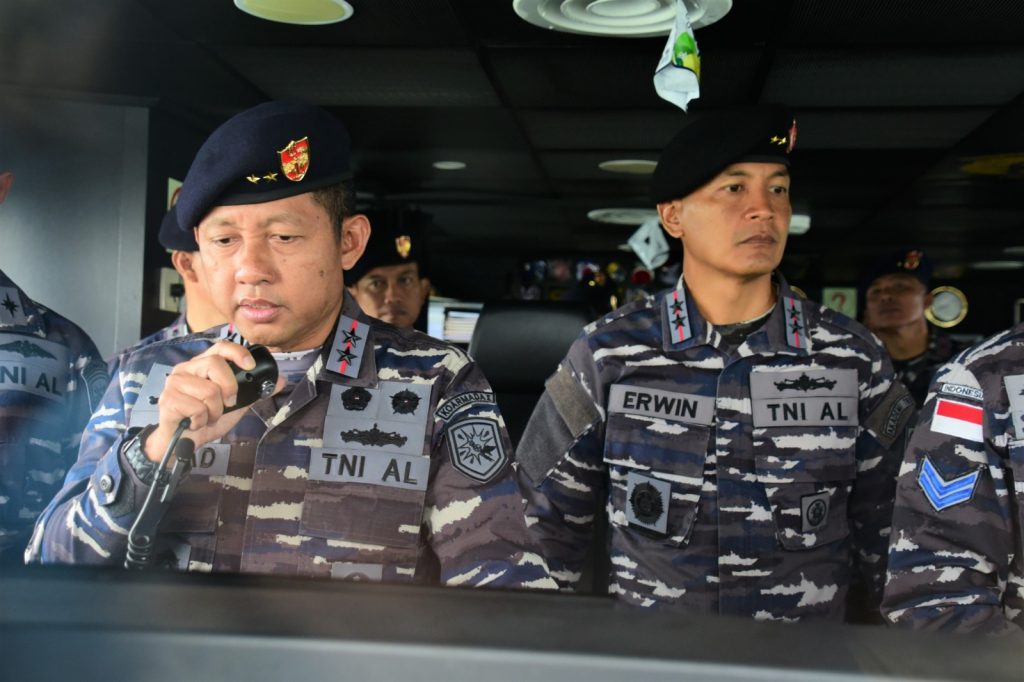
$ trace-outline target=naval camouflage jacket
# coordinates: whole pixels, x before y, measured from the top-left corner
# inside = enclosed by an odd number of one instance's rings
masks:
[[[938,370],[908,447],[898,481],[883,611],[891,622],[916,629],[967,632],[999,633],[1024,629],[1024,324],[986,340],[959,355]]]
[[[236,428],[218,442],[198,446],[192,470],[179,488],[160,527],[157,555],[181,569],[311,576],[404,582],[440,582],[450,585],[555,588],[542,559],[533,550],[525,525],[523,502],[511,469],[509,440],[489,386],[476,365],[460,350],[420,333],[403,331],[366,316],[347,295],[336,330],[304,377],[287,394],[256,401]],[[124,456],[134,428],[158,422],[158,396],[171,367],[202,352],[225,335],[227,326],[148,346],[127,358],[87,428],[77,464],[37,525],[29,555],[44,562],[123,564],[127,534],[148,489]]]
[[[4,274],[0,271],[0,556],[9,561],[20,562],[36,518],[58,490],[68,469],[75,461],[82,430],[107,386],[106,368],[92,340],[75,324],[32,300]]]
[[[169,325],[143,338],[108,361],[108,373],[114,377],[118,371],[119,363],[128,355],[146,346],[161,342],[166,340],[183,337],[190,333],[185,314],[182,313]]]
[[[683,285],[629,305],[586,327],[546,386],[517,451],[519,477],[528,501],[528,522],[540,541],[553,576],[565,590],[578,581],[595,514],[608,513],[611,595],[629,604],[687,612],[741,615],[764,620],[793,620],[803,617],[843,618],[852,568],[861,576],[876,613],[880,596],[895,477],[904,428],[914,411],[912,398],[894,378],[891,365],[879,342],[861,325],[829,309],[796,297],[780,276],[775,279],[779,301],[764,324],[731,353],[723,352],[722,335],[703,320]]]

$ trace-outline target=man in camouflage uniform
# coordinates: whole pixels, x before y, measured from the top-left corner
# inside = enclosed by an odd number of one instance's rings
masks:
[[[888,620],[899,625],[922,630],[991,633],[1021,632],[1024,627],[1024,363],[1024,324],[983,341],[938,370],[919,422],[908,445],[898,481],[889,557],[889,571],[882,608]]]
[[[925,313],[932,301],[929,285],[932,272],[931,262],[922,250],[910,249],[889,254],[880,259],[870,277],[865,294],[864,324],[881,339],[892,361],[897,377],[909,390],[919,408],[923,405],[927,391],[936,369],[966,347],[928,324]]]
[[[215,303],[234,325],[145,347],[127,358],[86,431],[78,462],[37,526],[30,555],[45,562],[123,563],[127,536],[159,461],[183,417],[192,423],[186,434],[196,445],[193,469],[175,494],[159,531],[158,558],[188,570],[264,573],[392,581],[440,581],[445,584],[554,588],[543,561],[532,549],[510,462],[508,439],[487,382],[470,359],[454,347],[368,318],[344,292],[342,270],[360,257],[371,228],[364,215],[353,215],[347,131],[326,112],[308,106],[271,102],[239,114],[217,129],[201,148],[184,183],[177,207],[180,227],[195,230]],[[243,346],[224,338],[268,345],[280,369],[278,393],[232,413],[239,387],[227,362],[252,370],[254,359]]]
[[[158,234],[159,243],[170,252],[172,264],[181,277],[185,295],[185,310],[169,325],[151,334],[124,351],[111,362],[111,376],[116,372],[120,357],[151,344],[188,335],[193,331],[202,331],[224,323],[226,319],[216,308],[210,298],[206,283],[206,276],[194,234],[178,229],[176,208],[172,207],[164,216]]]
[[[831,310],[797,297],[775,269],[782,257],[790,215],[788,161],[796,126],[783,108],[769,107],[707,115],[686,126],[663,152],[653,179],[653,193],[665,231],[684,242],[683,273],[676,288],[624,307],[587,326],[547,385],[516,453],[521,484],[528,499],[528,520],[562,589],[574,588],[596,515],[606,510],[610,535],[596,544],[610,547],[610,594],[627,604],[682,612],[742,615],[764,620],[794,620],[807,617],[843,619],[852,568],[856,568],[877,616],[900,436],[913,411],[913,401],[894,377],[884,351],[861,325]]]
[[[407,209],[381,207],[367,212],[374,228],[364,256],[345,274],[348,292],[367,314],[403,329],[413,329],[430,295],[424,227],[430,224],[429,214]]]
[[[21,563],[34,521],[58,489],[69,467],[74,463],[82,431],[107,384],[106,369],[93,342],[77,325],[30,299],[7,275],[0,271],[0,450],[0,563]],[[0,204],[5,198],[14,177],[9,171],[0,174]]]

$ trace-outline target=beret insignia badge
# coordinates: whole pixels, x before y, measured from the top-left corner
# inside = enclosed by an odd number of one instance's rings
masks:
[[[412,247],[412,241],[410,236],[404,235],[395,238],[396,251],[403,259],[408,258]]]
[[[904,259],[901,263],[897,264],[904,269],[912,271],[920,267],[921,261],[923,255],[921,251],[917,250],[912,250],[905,255]]]
[[[281,163],[281,170],[288,179],[295,182],[302,181],[309,168],[309,142],[307,136],[299,140],[290,142],[284,149],[279,151]]]

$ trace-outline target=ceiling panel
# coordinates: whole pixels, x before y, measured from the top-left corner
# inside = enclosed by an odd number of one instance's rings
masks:
[[[1024,90],[1024,47],[1000,49],[960,45],[955,49],[943,48],[912,50],[906,48],[836,49],[780,49],[766,81],[763,96],[765,100],[784,102],[796,107],[986,107],[1006,104]]]
[[[473,51],[463,49],[363,48],[279,48],[231,47],[220,50],[223,59],[247,79],[273,98],[312,101],[324,106],[494,106],[499,102]]]

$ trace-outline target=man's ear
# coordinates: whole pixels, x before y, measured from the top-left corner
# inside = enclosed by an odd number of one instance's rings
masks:
[[[189,252],[176,250],[171,253],[171,260],[174,267],[184,280],[194,283],[198,283],[198,276],[193,267],[193,257],[199,255]]]
[[[666,233],[673,238],[680,239],[684,236],[684,231],[681,220],[681,200],[676,200],[657,204],[657,209],[662,226]]]
[[[9,191],[14,179],[14,176],[12,172],[7,171],[0,173],[0,203],[3,203]]]
[[[420,278],[420,282],[421,288],[423,292],[423,301],[425,302],[429,299],[430,293],[430,282],[429,278],[424,277]]]
[[[371,228],[368,218],[360,213],[344,219],[342,227],[341,252],[342,267],[347,270],[357,263],[365,250],[371,233]]]

